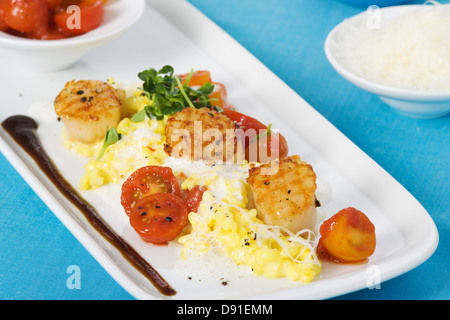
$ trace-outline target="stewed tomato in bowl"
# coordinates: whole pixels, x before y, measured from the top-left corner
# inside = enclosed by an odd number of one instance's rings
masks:
[[[104,5],[108,0],[0,0],[0,30],[15,36],[32,39],[51,40],[68,38],[86,33],[96,28],[101,24],[104,14]]]
[[[103,0],[0,0],[0,49],[4,49],[5,53],[9,54],[10,59],[33,70],[44,71],[54,71],[68,68],[83,57],[87,52],[116,38],[128,31],[139,19],[143,13],[146,5],[145,0],[134,0],[132,6],[128,0],[117,0],[113,1]]]

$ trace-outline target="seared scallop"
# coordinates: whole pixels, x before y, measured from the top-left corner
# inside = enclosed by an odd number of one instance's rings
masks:
[[[258,213],[258,218],[267,224],[271,225],[284,227],[295,233],[304,229],[313,229],[317,219],[315,191],[316,193],[316,175],[311,166],[305,162],[301,161],[299,155],[293,155],[270,163],[255,167],[249,170],[249,176],[247,180],[251,188],[254,205]]]
[[[104,82],[96,80],[73,80],[66,83],[64,88],[55,99],[54,105],[57,116],[62,120],[66,130],[67,137],[72,140],[87,143],[92,143],[103,139],[107,130],[117,125],[121,118],[121,107],[120,92],[108,84]]]
[[[199,109],[188,107],[176,113],[169,118],[166,123],[165,134],[166,138],[165,151],[170,156],[215,163],[228,161],[233,158],[237,149],[237,139],[235,135],[235,131],[236,127],[233,121],[226,116],[216,111],[206,108]]]

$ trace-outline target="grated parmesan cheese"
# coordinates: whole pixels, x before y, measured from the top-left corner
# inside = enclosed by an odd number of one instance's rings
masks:
[[[425,91],[446,92],[450,91],[450,4],[443,5],[433,1],[427,1],[424,5],[418,6],[390,20],[382,10],[373,11],[369,15],[361,15],[357,18],[346,21],[345,26],[335,39],[334,50],[338,54],[338,58],[349,70],[362,77],[380,84],[405,89]],[[378,19],[373,19],[378,14]],[[372,18],[372,23],[367,20]]]

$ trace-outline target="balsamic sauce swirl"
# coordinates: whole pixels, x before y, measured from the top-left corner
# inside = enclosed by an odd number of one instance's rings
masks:
[[[114,232],[93,207],[84,199],[80,195],[63,177],[45,151],[36,133],[38,125],[33,119],[27,116],[20,115],[16,115],[8,118],[2,122],[2,126],[15,141],[36,163],[48,178],[65,197],[81,211],[89,223],[108,241],[138,270],[156,287],[161,294],[168,296],[174,296],[176,292],[159,274],[156,270],[141,257],[127,242]]]

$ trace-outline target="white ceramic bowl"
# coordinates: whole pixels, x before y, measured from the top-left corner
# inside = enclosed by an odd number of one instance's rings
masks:
[[[358,19],[364,12],[349,19],[347,19],[335,27],[329,34],[325,42],[325,53],[330,63],[337,72],[344,78],[356,86],[369,92],[379,96],[381,100],[400,113],[417,118],[433,118],[442,117],[450,114],[450,92],[436,92],[402,89],[373,82],[358,75],[348,69],[339,59],[339,33],[343,31],[347,24],[352,22],[352,19]],[[398,6],[388,7],[380,9],[384,19],[394,18],[407,10],[412,10],[417,5],[404,5]]]
[[[22,38],[10,35],[0,31],[0,48],[4,53],[25,66],[38,71],[55,71],[64,69],[69,67],[79,60],[89,51],[94,48],[102,45],[118,37],[130,29],[140,18],[145,8],[145,0],[110,0],[105,6],[105,13],[103,21],[99,27],[85,34],[71,38],[58,40],[35,40]]]

